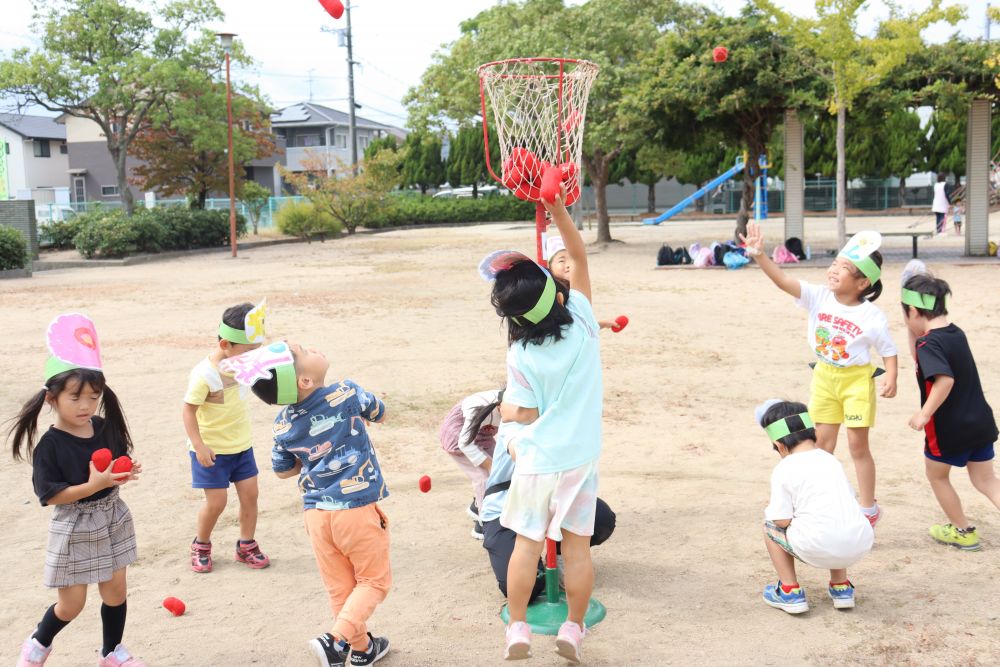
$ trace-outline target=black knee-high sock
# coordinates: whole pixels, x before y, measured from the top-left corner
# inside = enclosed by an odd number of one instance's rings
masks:
[[[121,605],[113,607],[106,604],[102,604],[101,611],[101,615],[103,627],[103,641],[102,656],[106,656],[113,651],[121,642],[123,636],[126,620],[127,602],[123,602]]]
[[[55,612],[55,604],[52,604],[45,613],[33,636],[39,643],[46,647],[51,646],[54,638],[70,621],[65,621],[59,618]]]

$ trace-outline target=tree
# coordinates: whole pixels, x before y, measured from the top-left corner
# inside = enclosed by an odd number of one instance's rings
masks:
[[[265,208],[267,207],[272,194],[272,192],[255,181],[248,181],[243,184],[241,200],[246,208],[247,213],[253,228],[253,234],[257,236],[259,229],[259,222]]]
[[[387,133],[382,137],[370,141],[364,152],[363,157],[367,160],[383,150],[397,151],[399,147],[399,143],[396,137]]]
[[[721,144],[732,150],[746,150],[749,156],[743,176],[743,190],[734,234],[744,233],[753,201],[758,156],[765,152],[774,130],[782,122],[785,109],[810,103],[815,97],[815,80],[801,66],[804,55],[789,39],[775,32],[762,12],[748,5],[739,17],[727,17],[702,8],[698,15],[662,35],[639,68],[652,72],[628,93],[627,104],[636,127],[641,128],[644,135],[675,150],[696,151],[707,137],[713,137],[717,152]],[[713,62],[712,49],[719,44],[728,45],[728,60],[720,63]],[[717,164],[718,151],[708,162]]]
[[[444,163],[441,157],[442,149],[442,141],[438,137],[426,132],[413,132],[407,136],[404,146],[401,165],[402,169],[402,185],[407,186],[415,186],[420,188],[421,194],[425,194],[429,188],[435,188],[441,185],[445,180]]]
[[[213,0],[171,0],[160,5],[156,14],[145,11],[124,0],[64,0],[58,3],[34,0],[36,34],[42,35],[39,49],[16,48],[8,59],[0,61],[0,90],[28,104],[95,122],[105,136],[108,150],[115,166],[120,195],[124,208],[130,215],[135,204],[127,182],[126,159],[131,144],[156,109],[194,73],[216,71],[224,58],[216,38],[204,32],[199,39],[189,40],[189,33],[224,17]],[[233,52],[238,63],[246,59],[239,48]]]
[[[210,192],[228,192],[228,134],[225,84],[215,83],[206,75],[187,82],[191,87],[168,97],[163,106],[151,115],[151,123],[140,130],[130,148],[130,154],[143,162],[134,169],[132,182],[147,190],[156,190],[163,196],[181,195],[189,198],[192,208],[203,209]],[[276,149],[271,129],[268,111],[253,89],[247,89],[244,94],[233,94],[233,151],[235,167],[239,170],[244,163],[272,155]],[[236,195],[240,197],[244,179],[236,175]]]
[[[400,174],[399,165],[405,153],[399,151],[381,150],[371,157],[359,162],[357,172],[352,174],[352,168],[339,162],[337,170],[332,170],[323,156],[311,155],[302,162],[306,170],[301,172],[291,172],[283,167],[279,167],[284,178],[321,213],[327,213],[342,224],[349,234],[354,234],[358,226],[372,223],[380,209],[387,205],[388,193],[399,184]]]
[[[487,181],[490,177],[487,169],[482,128],[475,125],[467,124],[460,127],[452,140],[446,168],[447,174],[447,181],[454,187],[460,187],[467,184],[473,186],[472,198],[477,198],[479,185]],[[495,142],[495,133],[491,133],[491,152],[494,156],[500,154]]]
[[[875,37],[861,37],[857,31],[858,14],[868,5],[867,0],[816,0],[816,19],[796,18],[780,9],[769,0],[754,0],[755,4],[774,18],[779,29],[814,54],[814,59],[803,61],[829,84],[828,111],[837,117],[836,139],[837,161],[837,221],[839,245],[846,243],[846,114],[861,95],[878,84],[891,70],[906,62],[907,58],[925,48],[921,35],[922,29],[942,19],[953,25],[964,16],[964,10],[958,7],[941,8],[941,0],[932,0],[929,8],[922,12],[901,13],[894,4],[888,3],[889,17],[881,23]]]

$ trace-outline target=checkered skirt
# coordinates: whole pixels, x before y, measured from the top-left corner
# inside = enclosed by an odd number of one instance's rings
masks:
[[[57,505],[50,523],[43,584],[49,587],[58,588],[80,584],[93,584],[110,580],[114,571],[121,569],[135,562],[137,558],[136,538],[131,513],[116,488],[107,497],[94,501]]]

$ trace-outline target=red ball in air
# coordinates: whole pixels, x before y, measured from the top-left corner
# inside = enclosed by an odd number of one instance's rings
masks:
[[[725,62],[728,58],[728,49],[723,46],[718,46],[714,48],[712,53],[714,62],[718,63]]]
[[[612,326],[612,331],[616,333],[621,331],[628,325],[629,321],[628,317],[624,315],[619,315],[615,320],[615,325]]]
[[[175,616],[180,616],[184,614],[186,610],[186,605],[179,599],[175,597],[168,597],[163,600],[162,606]]]
[[[102,448],[92,452],[91,460],[94,464],[96,469],[101,472],[105,471],[111,463],[113,458],[112,453],[109,448]]]
[[[424,474],[419,480],[418,485],[421,492],[426,493],[430,491],[432,486],[430,477]]]
[[[119,473],[130,472],[133,467],[133,463],[129,456],[122,456],[114,460],[112,467],[112,473]]]
[[[325,10],[335,19],[340,19],[343,14],[345,9],[341,0],[319,0],[320,3]]]

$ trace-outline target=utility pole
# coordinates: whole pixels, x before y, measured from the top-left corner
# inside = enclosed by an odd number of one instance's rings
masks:
[[[354,82],[353,67],[354,69],[353,53],[351,19],[351,1],[347,0],[346,5],[346,29],[348,74],[349,130],[349,144],[351,153],[352,171],[357,174],[357,163],[358,161],[355,104]]]

